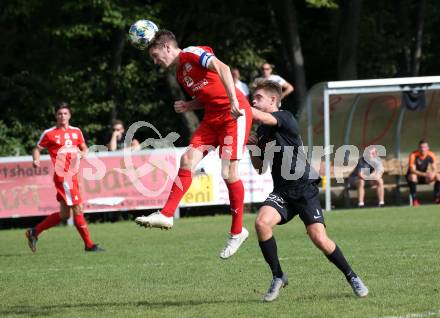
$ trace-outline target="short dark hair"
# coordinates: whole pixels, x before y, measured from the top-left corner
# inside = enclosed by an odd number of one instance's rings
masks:
[[[282,90],[281,86],[277,83],[273,81],[269,80],[261,80],[256,83],[255,91],[261,89],[269,92],[275,94],[276,97],[278,102],[281,100]]]
[[[124,124],[123,121],[118,119],[114,119],[113,121],[112,119],[111,125],[112,127],[116,125],[122,125],[124,128]]]
[[[423,144],[428,143],[426,139],[422,138],[424,139],[422,139],[419,141],[419,145]]]
[[[151,41],[148,46],[148,50],[149,49],[156,47],[163,46],[167,43],[171,43],[174,47],[178,47],[178,44],[175,36],[171,31],[164,29],[160,29],[162,30],[157,31],[154,37]]]
[[[57,106],[55,110],[55,114],[56,113],[61,109],[65,109],[69,110],[69,113],[71,113],[71,110],[69,104],[66,102],[60,102]]]

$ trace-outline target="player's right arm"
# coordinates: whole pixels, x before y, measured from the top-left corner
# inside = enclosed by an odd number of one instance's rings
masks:
[[[113,131],[112,134],[111,138],[108,144],[107,145],[107,149],[108,147],[109,151],[113,151],[117,150],[117,142],[118,134],[120,134],[116,131]]]
[[[48,131],[44,131],[41,136],[36,146],[36,147],[33,148],[32,153],[33,163],[32,163],[34,167],[39,167],[40,165],[40,159],[41,151],[48,146],[49,142],[49,138],[47,133],[46,132]]]
[[[33,163],[32,163],[35,168],[40,166],[40,158],[42,147],[37,146],[33,148],[32,153]]]
[[[176,112],[177,113],[181,113],[189,111],[203,108],[203,104],[198,101],[197,99],[192,99],[194,100],[188,101],[179,100],[174,102],[174,108]]]

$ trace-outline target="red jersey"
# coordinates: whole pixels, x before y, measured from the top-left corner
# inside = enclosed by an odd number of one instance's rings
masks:
[[[206,111],[230,111],[230,102],[225,88],[219,76],[216,72],[209,70],[208,66],[211,60],[214,56],[213,50],[209,47],[203,46],[191,46],[182,50],[179,54],[179,64],[176,73],[177,80],[189,95],[201,102]],[[240,90],[236,89],[236,95],[240,106],[248,102],[246,98]]]
[[[79,150],[79,146],[85,142],[83,135],[80,129],[75,127],[70,126],[66,129],[53,127],[44,131],[39,140],[36,146],[43,148],[47,148],[52,162],[55,168],[54,181],[62,181],[65,174],[61,173],[64,171],[76,176],[78,172],[78,168],[70,167],[73,159],[73,165],[79,164],[78,158]]]

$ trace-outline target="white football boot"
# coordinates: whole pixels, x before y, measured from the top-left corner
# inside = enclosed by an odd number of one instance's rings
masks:
[[[271,284],[265,296],[264,297],[264,301],[269,302],[273,301],[278,298],[281,288],[285,288],[288,284],[288,280],[287,275],[283,274],[282,278],[273,277]]]
[[[158,211],[146,216],[141,216],[136,218],[135,221],[138,225],[146,227],[166,229],[167,230],[172,228],[173,226],[173,217],[168,217],[164,215],[159,211]]]
[[[359,297],[365,297],[368,295],[369,291],[367,287],[362,281],[359,277],[355,276],[357,277],[353,277],[348,281],[352,288],[356,296],[357,295]]]
[[[236,235],[231,235],[222,251],[220,253],[220,258],[225,259],[229,258],[230,257],[236,253],[241,245],[245,242],[249,235],[249,232],[243,227],[241,233]]]

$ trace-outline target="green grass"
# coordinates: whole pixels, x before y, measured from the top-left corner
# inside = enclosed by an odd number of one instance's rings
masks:
[[[326,213],[328,233],[339,245],[355,269],[371,290],[367,299],[356,299],[340,272],[310,243],[299,218],[275,230],[283,269],[289,276],[290,285],[284,289],[276,302],[268,304],[260,301],[270,282],[271,275],[260,253],[253,228],[254,215],[246,215],[245,224],[251,231],[250,239],[232,259],[225,261],[219,259],[218,254],[225,241],[230,218],[226,216],[187,218],[178,220],[172,231],[149,230],[137,227],[133,222],[121,222],[113,224],[91,224],[90,230],[94,239],[108,250],[103,254],[86,254],[75,228],[59,227],[43,233],[38,242],[38,252],[33,256],[25,242],[23,230],[8,230],[0,232],[0,317],[253,317],[369,317],[403,316],[416,312],[420,317],[440,315],[440,208],[432,206],[417,209],[401,208],[350,210]]]

